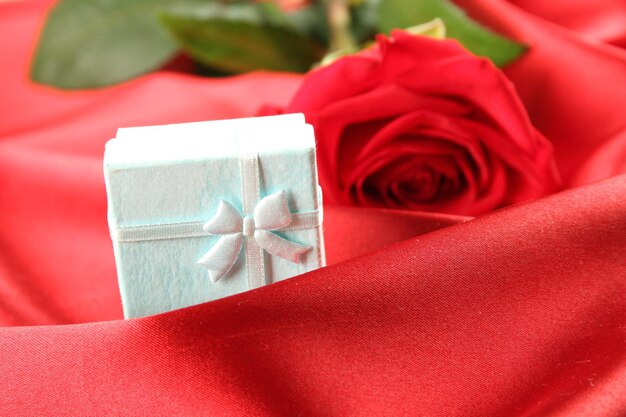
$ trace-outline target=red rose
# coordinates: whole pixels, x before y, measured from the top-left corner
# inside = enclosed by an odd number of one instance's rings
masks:
[[[551,144],[533,128],[512,84],[487,60],[474,57],[453,41],[439,41],[395,30],[391,38],[379,37],[377,45],[356,55],[346,57],[308,74],[298,92],[285,110],[289,112],[303,112],[316,129],[320,177],[327,201],[332,203],[414,209],[473,215],[506,205],[539,197],[556,190],[558,182]]]

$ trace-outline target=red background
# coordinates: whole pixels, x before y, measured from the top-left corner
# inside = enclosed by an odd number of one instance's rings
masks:
[[[0,324],[0,415],[147,415],[199,415],[624,416],[626,411],[626,176],[615,176],[624,171],[626,74],[624,7],[621,1],[571,2],[516,2],[531,12],[498,0],[464,1],[471,15],[504,33],[529,43],[533,49],[505,72],[513,80],[536,126],[554,143],[558,166],[571,190],[538,201],[512,207],[472,220],[444,215],[328,207],[325,228],[331,266],[287,281],[210,303],[144,319],[122,321],[112,253],[106,222],[106,202],[101,165],[103,144],[121,126],[188,121],[251,115],[263,104],[285,105],[299,85],[299,75],[258,73],[214,81],[164,70],[104,91],[63,93],[27,81],[27,64],[48,4],[37,2],[0,4]]]

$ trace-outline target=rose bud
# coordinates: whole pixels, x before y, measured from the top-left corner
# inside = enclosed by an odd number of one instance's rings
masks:
[[[373,206],[475,215],[503,206],[536,198],[555,191],[560,187],[551,144],[533,127],[513,85],[490,61],[473,56],[453,40],[442,41],[409,34],[403,31],[394,31],[390,37],[379,36],[377,44],[357,54],[341,58],[329,65],[310,72],[284,112],[304,112],[308,122],[314,125],[318,142],[319,175],[327,203]]]

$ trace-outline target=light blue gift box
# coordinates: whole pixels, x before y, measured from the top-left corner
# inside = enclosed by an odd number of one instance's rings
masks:
[[[324,266],[321,192],[318,185],[313,130],[301,114],[268,117],[119,129],[116,138],[107,142],[104,160],[105,177],[109,207],[108,215],[125,318],[146,316],[214,300],[285,279]]]

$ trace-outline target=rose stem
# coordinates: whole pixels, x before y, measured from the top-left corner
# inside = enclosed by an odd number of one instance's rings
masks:
[[[330,53],[342,50],[349,51],[355,51],[357,46],[350,29],[350,14],[349,7],[346,0],[325,0],[325,7],[331,36],[330,45]]]

